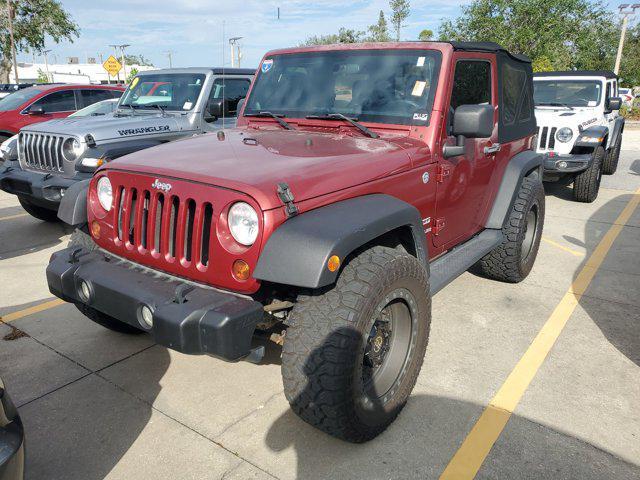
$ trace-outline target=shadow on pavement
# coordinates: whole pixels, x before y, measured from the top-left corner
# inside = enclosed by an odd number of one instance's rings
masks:
[[[27,215],[2,221],[2,226],[0,230],[0,260],[12,258],[46,249],[56,245],[64,246],[61,238],[73,231],[72,227],[61,222],[52,223],[39,220]],[[22,208],[17,207],[0,208],[0,218],[26,213]]]
[[[559,182],[546,182],[542,185],[544,185],[545,194],[554,196],[560,199],[569,201],[573,201],[573,189],[572,185],[565,185]]]
[[[629,171],[629,173],[634,174],[632,175],[640,176],[640,160],[635,160],[631,165]]]

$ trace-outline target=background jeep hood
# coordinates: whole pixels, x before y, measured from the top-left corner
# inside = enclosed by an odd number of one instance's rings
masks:
[[[183,124],[180,116],[169,114],[163,117],[160,113],[156,114],[140,113],[136,115],[116,117],[112,115],[105,116],[73,117],[39,123],[23,128],[22,132],[33,132],[75,136],[82,138],[87,134],[91,134],[97,143],[113,140],[121,140],[131,137],[149,135],[157,133],[174,131],[181,132]]]
[[[407,148],[424,148],[424,144],[405,136],[394,137],[392,141],[335,133],[310,133],[306,131],[232,129],[225,131],[224,139],[214,133],[174,142],[128,155],[109,163],[106,168],[138,172],[154,175],[170,183],[171,177],[209,184],[244,192],[255,198],[264,210],[282,206],[276,192],[278,182],[287,182],[298,202],[389,176],[409,168],[411,164]],[[150,189],[150,184],[141,187]]]
[[[545,108],[535,108],[535,117],[539,126],[551,126],[559,128],[568,127],[572,128],[576,130],[578,125],[582,125],[584,129],[589,126],[601,124],[601,118],[603,118],[602,111],[595,108],[589,108],[581,109],[577,108],[573,110],[561,108],[553,108],[545,107]]]

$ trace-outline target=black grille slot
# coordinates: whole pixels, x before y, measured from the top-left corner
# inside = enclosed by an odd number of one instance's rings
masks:
[[[195,201],[191,200],[187,200],[187,207],[184,237],[185,238],[184,245],[184,251],[183,253],[184,257],[187,261],[191,261],[194,224],[195,213],[196,207]]]
[[[141,227],[141,243],[142,247],[146,249],[148,245],[147,237],[148,229],[149,214],[150,202],[150,191],[144,191],[143,204],[142,218]]]
[[[556,127],[553,127],[550,132],[549,138],[548,141],[548,147],[549,149],[553,149],[555,146],[555,136],[557,129]]]
[[[134,244],[135,234],[136,206],[137,208],[137,190],[134,188],[131,195],[131,202],[129,210],[129,215],[128,236],[130,244]]]
[[[118,239],[124,242],[123,225],[123,211],[125,196],[125,191],[124,187],[119,187],[118,192],[118,197],[119,199],[117,207],[117,213],[118,217],[117,219]]]
[[[169,236],[169,255],[175,258],[176,252],[176,245],[178,226],[178,219],[179,199],[175,196],[171,198],[171,203],[170,218],[168,228],[170,229]]]
[[[546,149],[547,143],[548,127],[544,127],[542,130],[542,134],[540,138],[540,148],[542,149]]]
[[[210,240],[212,223],[213,215],[213,209],[211,203],[206,203],[204,206],[203,216],[204,214],[203,222],[203,226],[201,244],[201,257],[200,261],[202,265],[207,266],[209,261],[209,256]]]
[[[161,235],[163,223],[162,219],[163,217],[163,213],[165,200],[163,194],[159,193],[157,197],[157,204],[155,217],[154,222],[155,222],[154,239],[154,248],[157,252],[162,253],[161,242]]]

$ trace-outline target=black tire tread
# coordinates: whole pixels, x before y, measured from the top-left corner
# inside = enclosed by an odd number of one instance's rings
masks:
[[[608,175],[612,175],[616,173],[618,166],[621,147],[622,131],[618,136],[614,145],[609,151],[604,159],[602,168],[603,174]]]
[[[376,246],[361,252],[352,258],[342,271],[334,288],[317,292],[307,292],[299,296],[291,316],[282,355],[282,371],[285,394],[294,412],[308,423],[333,436],[355,443],[367,441],[381,433],[398,415],[406,400],[400,403],[385,424],[374,427],[364,425],[358,422],[353,403],[352,365],[356,358],[360,338],[355,329],[354,321],[371,300],[371,294],[382,290],[400,275],[406,275],[418,280],[427,297],[430,312],[429,284],[426,272],[417,259],[399,249]],[[418,367],[409,371],[400,396],[409,395],[415,384],[423,359],[427,341],[425,337],[422,350],[417,350]],[[380,281],[388,271],[393,271],[395,276],[391,278],[387,275],[384,285]]]
[[[86,233],[79,229],[75,229],[72,233],[69,240],[68,247],[79,247],[89,251],[93,251],[99,248],[93,240],[90,235]]]
[[[597,198],[600,186],[599,178],[605,153],[603,146],[598,146],[593,154],[593,160],[591,166],[586,170],[575,176],[573,187],[573,197],[575,201],[586,203],[591,203]]]

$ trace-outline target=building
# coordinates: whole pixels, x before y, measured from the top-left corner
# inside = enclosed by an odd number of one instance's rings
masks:
[[[56,64],[34,63],[18,62],[18,75],[20,83],[36,83],[42,75],[46,76],[48,71],[49,82],[62,83],[91,84],[97,84],[118,83],[118,77],[109,77],[101,63],[78,63]],[[139,71],[152,70],[156,67],[134,65],[126,65],[127,76],[134,68]],[[10,77],[10,82],[15,84],[15,78],[13,70],[11,68]],[[120,80],[121,84],[125,80],[123,70],[120,71]]]

